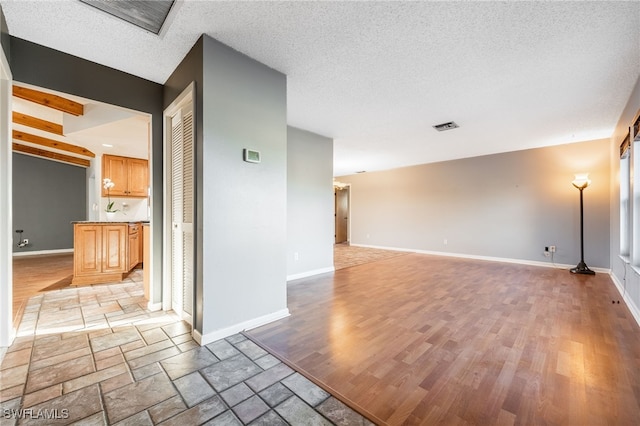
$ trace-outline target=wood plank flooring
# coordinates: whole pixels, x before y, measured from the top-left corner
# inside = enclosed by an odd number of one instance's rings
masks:
[[[640,329],[624,303],[611,303],[622,299],[607,275],[581,276],[557,269],[413,254],[409,254],[292,282],[288,286],[290,317],[250,331],[247,335],[380,424],[398,425],[439,424],[459,424],[636,425],[640,416]]]
[[[31,297],[39,294],[43,291],[62,288],[70,285],[73,274],[73,253],[26,256],[18,256],[13,258],[13,308],[14,324],[18,324],[27,301]]]
[[[334,266],[335,270],[343,269],[345,268],[372,262],[392,257],[404,255],[408,254],[408,252],[395,251],[378,249],[365,247],[351,246],[348,243],[334,244]]]

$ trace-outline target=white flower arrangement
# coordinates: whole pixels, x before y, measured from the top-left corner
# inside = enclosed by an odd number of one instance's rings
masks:
[[[107,214],[108,213],[114,213],[120,210],[117,209],[113,209],[115,201],[111,201],[110,198],[110,189],[114,187],[115,183],[109,178],[104,178],[103,181],[103,187],[107,190],[108,202],[106,209]]]

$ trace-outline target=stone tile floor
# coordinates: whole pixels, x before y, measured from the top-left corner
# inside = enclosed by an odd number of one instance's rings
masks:
[[[371,423],[239,333],[202,347],[191,338],[190,327],[171,313],[147,311],[139,272],[134,272],[124,283],[71,288],[44,293],[28,300],[15,343],[9,348],[0,365],[0,425],[105,425],[248,425],[367,425]]]

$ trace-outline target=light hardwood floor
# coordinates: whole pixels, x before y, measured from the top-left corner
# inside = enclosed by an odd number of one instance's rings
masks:
[[[410,254],[292,282],[288,286],[290,317],[248,332],[249,337],[382,425],[459,424],[636,425],[640,416],[640,328],[623,302],[611,303],[622,299],[608,275],[580,276],[558,269]]]
[[[38,295],[43,291],[62,288],[70,285],[73,274],[73,253],[64,253],[59,254],[28,256],[19,256],[13,258],[13,310],[14,324],[18,324],[22,314],[23,309],[30,297]]]

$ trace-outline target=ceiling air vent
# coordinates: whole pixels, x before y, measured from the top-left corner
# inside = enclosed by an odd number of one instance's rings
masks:
[[[79,0],[82,2],[146,30],[158,35],[174,4],[175,0],[121,0],[117,1],[109,0]]]
[[[459,127],[455,122],[451,121],[451,122],[444,123],[436,125],[433,126],[433,128],[440,132],[457,128]]]

